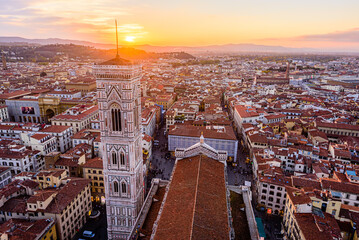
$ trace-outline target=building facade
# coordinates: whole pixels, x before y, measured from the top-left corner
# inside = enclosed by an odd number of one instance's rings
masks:
[[[0,167],[0,189],[4,187],[11,182],[12,175],[11,174],[11,168],[9,167]]]
[[[90,159],[86,161],[86,162],[83,166],[83,177],[87,179],[91,179],[92,183],[91,184],[91,200],[97,202],[105,203],[105,191],[104,187],[103,168],[103,163],[101,158],[97,157],[96,158]]]
[[[233,131],[232,127],[209,126],[203,127],[198,127],[190,125],[174,126],[176,127],[171,127],[169,132],[168,139],[168,151],[173,152],[178,148],[187,148],[193,145],[198,142],[199,137],[203,134],[206,139],[206,143],[210,146],[217,150],[225,151],[228,153],[228,157],[235,159],[237,158],[238,145],[238,141]]]
[[[144,200],[143,177],[142,139],[141,118],[141,112],[140,99],[141,95],[140,81],[142,74],[142,66],[134,64],[117,56],[116,58],[100,64],[94,65],[94,72],[97,83],[97,93],[101,134],[101,147],[103,162],[103,168],[108,229],[108,239],[126,239],[131,231],[142,206]]]
[[[96,105],[78,105],[69,109],[65,112],[61,114],[54,116],[51,120],[52,125],[57,126],[70,126],[73,128],[74,134],[78,132],[83,129],[90,129],[91,127],[91,121],[95,119],[97,119],[98,113],[98,109]]]

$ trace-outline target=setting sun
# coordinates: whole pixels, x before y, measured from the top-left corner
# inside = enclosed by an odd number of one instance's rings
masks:
[[[134,41],[136,37],[134,36],[126,36],[125,39],[125,41],[130,42],[134,42]]]

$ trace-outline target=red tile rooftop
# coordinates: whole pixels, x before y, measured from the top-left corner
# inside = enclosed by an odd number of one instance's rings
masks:
[[[245,118],[254,117],[260,116],[259,115],[256,110],[256,109],[249,107],[241,105],[236,105],[235,108],[236,112],[237,111],[241,118]]]
[[[321,180],[320,178],[322,185],[322,189],[325,190],[330,190],[347,193],[358,194],[359,194],[359,185],[357,184],[350,183],[346,182],[341,182],[337,180],[332,179],[328,179],[322,178]]]
[[[99,157],[98,157],[91,159],[87,160],[85,164],[84,163],[83,168],[92,168],[103,169],[103,160]]]
[[[8,167],[0,166],[0,174],[6,171],[7,170],[11,169],[11,167]]]
[[[31,221],[23,219],[17,219],[13,218],[0,225],[0,232],[2,233],[6,232],[8,240],[18,240],[25,239],[30,240],[35,239],[39,239],[54,223],[54,221],[49,219],[31,220]]]
[[[206,127],[187,125],[183,125],[175,124],[177,125],[170,126],[169,135],[185,136],[192,137],[200,137],[202,132],[204,137],[204,138],[217,139],[237,140],[237,139],[234,132],[232,127],[228,126],[223,127],[224,131],[213,129],[214,128],[209,129]]]
[[[89,139],[96,138],[98,138],[96,137],[100,135],[100,132],[94,131],[92,131],[88,129],[83,129],[81,130],[75,134],[74,135],[72,138],[73,139]]]
[[[309,196],[303,189],[299,189],[287,186],[286,189],[287,195],[288,197],[294,205],[311,204],[312,202],[311,198]]]
[[[65,112],[61,114],[57,115],[52,118],[51,117],[51,121],[55,121],[70,120],[76,121],[85,119],[86,117],[98,111],[98,105],[79,105],[69,109]],[[74,114],[70,114],[70,111],[72,111],[74,110],[77,112]]]
[[[35,134],[31,136],[33,138],[37,140],[41,140],[51,135],[48,134]]]
[[[323,239],[328,240],[341,239],[341,232],[338,223],[332,215],[325,213],[323,218],[311,213],[294,213],[294,216],[298,225],[306,240],[314,240]]]
[[[342,129],[351,130],[355,131],[359,131],[359,125],[344,124],[334,123],[329,123],[317,121],[315,123],[317,128],[325,128]]]
[[[226,185],[224,173],[224,165],[216,160],[201,155],[184,159],[177,161],[162,212],[159,216],[158,226],[155,235],[154,239],[228,239],[229,235],[228,214],[226,192]]]
[[[69,128],[73,128],[69,126],[68,126],[50,125],[52,126],[50,126],[45,128],[39,131],[40,132],[44,132],[59,133],[63,132],[69,129]]]
[[[20,97],[22,96],[31,94],[31,92],[29,91],[18,90],[10,93],[6,93],[0,94],[0,99],[11,99],[16,97]]]
[[[44,211],[44,212],[55,213],[61,213],[63,209],[65,209],[73,200],[85,187],[90,185],[91,180],[89,179],[75,178],[69,178],[70,180],[66,185],[59,190],[58,191],[56,196],[54,199],[48,206]]]
[[[62,175],[66,170],[64,169],[59,169],[54,168],[50,169],[42,170],[36,175],[39,176],[53,176],[58,177]]]

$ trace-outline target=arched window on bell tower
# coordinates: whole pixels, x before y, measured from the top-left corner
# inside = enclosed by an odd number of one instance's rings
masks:
[[[112,162],[111,160],[113,166],[117,166],[118,164],[118,157],[116,152],[112,152],[111,154],[111,158]]]
[[[134,125],[135,129],[138,128],[139,124],[138,108],[138,99],[135,100],[134,115]]]
[[[117,181],[114,181],[113,186],[114,192],[115,194],[119,194],[119,185]]]
[[[120,108],[118,104],[113,104],[111,107],[111,125],[112,131],[122,131],[121,116],[121,112]]]
[[[127,196],[127,183],[124,181],[122,181],[121,184],[121,196],[125,196],[123,197]]]
[[[121,167],[125,167],[126,163],[125,159],[125,155],[122,151],[120,154],[120,165]]]

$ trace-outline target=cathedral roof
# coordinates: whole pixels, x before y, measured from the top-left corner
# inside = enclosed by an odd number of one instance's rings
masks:
[[[228,239],[230,231],[226,194],[225,167],[221,162],[204,155],[198,155],[188,158],[182,159],[176,162],[176,165],[163,207],[162,211],[157,219],[158,224],[154,234],[154,240],[169,239]]]
[[[99,64],[100,65],[132,65],[133,63],[129,60],[124,59],[119,57],[120,56],[116,56],[116,57],[112,59]]]

